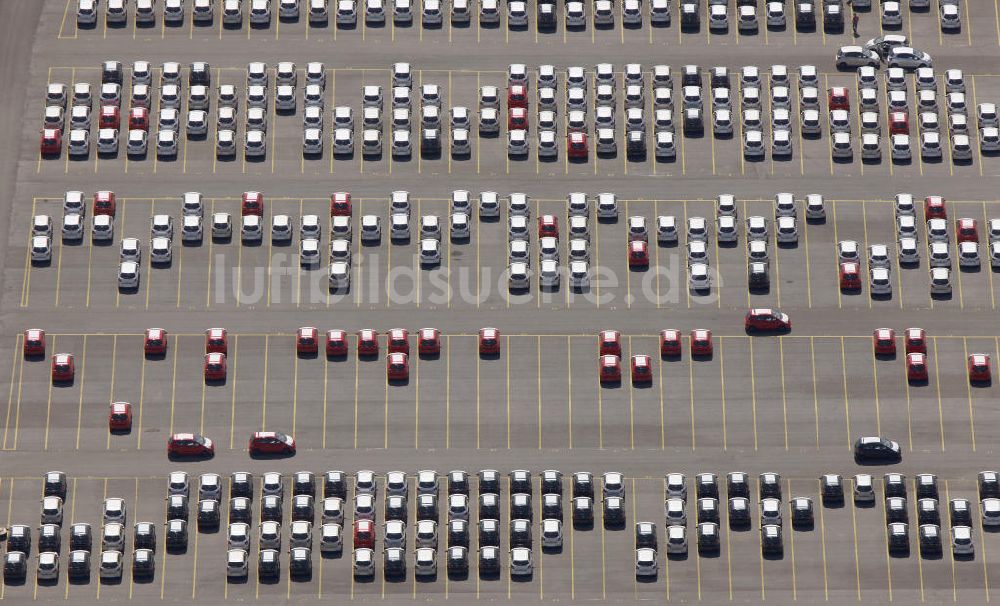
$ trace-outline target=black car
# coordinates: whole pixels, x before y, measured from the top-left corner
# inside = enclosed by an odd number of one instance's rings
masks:
[[[133,540],[134,550],[144,549],[148,549],[155,552],[156,548],[156,529],[154,524],[146,522],[139,522],[134,525]]]
[[[556,19],[555,8],[554,4],[542,3],[537,4],[537,26],[540,31],[550,31],[556,27]]]
[[[714,89],[717,88],[731,88],[730,76],[728,68],[724,66],[716,66],[711,69],[710,76],[711,87]]]
[[[750,262],[747,269],[748,281],[748,285],[750,289],[764,289],[769,288],[770,283],[769,272],[769,266],[767,262]]]
[[[229,511],[229,523],[240,522],[250,524],[252,521],[252,505],[249,497],[235,497],[230,500]]]
[[[461,494],[468,496],[470,491],[468,475],[465,471],[459,470],[455,470],[448,473],[448,495]]]
[[[693,64],[683,65],[681,72],[681,86],[695,86],[700,87],[702,83],[702,78],[699,66]]]
[[[964,498],[952,498],[949,504],[950,519],[952,527],[959,526],[972,526],[972,522],[970,502]]]
[[[509,490],[511,494],[521,493],[532,494],[532,480],[530,471],[526,470],[514,470],[509,473]]]
[[[697,499],[697,523],[711,522],[718,524],[720,520],[718,506],[718,500],[713,498],[706,497]]]
[[[68,578],[75,580],[81,580],[89,578],[90,574],[90,565],[91,557],[89,551],[83,550],[75,550],[70,552],[67,570]]]
[[[825,474],[821,479],[821,492],[824,503],[841,503],[844,499],[844,494],[842,478],[839,474]]]
[[[499,548],[495,546],[484,546],[479,548],[479,570],[480,574],[489,576],[498,575],[501,569],[500,555]]]
[[[562,481],[562,473],[557,470],[547,470],[542,472],[541,487],[541,491],[543,495],[548,494],[556,494],[561,496],[563,492]]]
[[[291,513],[293,521],[305,521],[312,522],[314,518],[314,510],[313,497],[307,494],[301,494],[293,498],[292,509]]]
[[[50,471],[45,474],[43,492],[45,496],[57,496],[65,500],[66,496],[66,473],[59,471]]]
[[[917,516],[919,525],[931,524],[940,525],[940,516],[939,503],[937,499],[929,498],[922,498],[917,501]]]
[[[101,82],[102,84],[113,83],[121,85],[123,82],[123,69],[121,61],[111,60],[102,62]]]
[[[278,576],[280,570],[279,551],[272,549],[266,549],[259,552],[258,565],[258,574],[259,578],[274,578]]]
[[[704,126],[702,110],[699,108],[685,108],[683,116],[683,126],[685,134],[692,135],[698,135],[702,134],[704,130]]]
[[[9,527],[6,550],[9,552],[21,552],[25,554],[30,554],[32,542],[31,535],[31,528],[25,525],[16,524]]]
[[[707,522],[697,525],[697,539],[698,549],[700,553],[717,553],[720,549],[719,526],[716,524]]]
[[[899,497],[890,497],[885,500],[885,507],[886,523],[901,522],[908,522],[907,506],[905,498]]]
[[[800,528],[808,528],[813,526],[814,522],[813,504],[811,499],[807,497],[793,497],[791,505],[791,515],[793,527]]]
[[[188,498],[184,495],[177,494],[168,496],[167,511],[167,519],[170,520],[177,519],[188,520]]]
[[[92,535],[91,526],[86,523],[74,523],[70,529],[70,551],[83,550],[89,552],[92,548]]]
[[[696,492],[697,499],[707,498],[718,499],[719,495],[718,484],[716,475],[712,473],[698,473],[695,478]]]
[[[402,548],[396,547],[384,549],[383,556],[384,572],[386,576],[393,578],[405,577],[406,571],[405,552]]]
[[[310,577],[312,570],[311,550],[307,547],[295,547],[290,550],[289,563],[289,567],[290,575],[294,578]]]
[[[681,26],[685,29],[696,29],[700,27],[700,12],[697,4],[693,2],[685,2],[680,5],[681,19]]]
[[[261,498],[261,521],[275,521],[280,523],[282,520],[282,500],[280,496],[276,495],[267,495]]]
[[[918,499],[923,498],[929,498],[938,499],[939,497],[937,485],[937,479],[935,474],[919,474],[915,477],[916,489],[916,494]]]
[[[39,528],[38,545],[38,549],[39,553],[46,552],[54,552],[59,553],[61,550],[61,543],[60,526],[53,524],[44,524]]]
[[[894,522],[888,525],[887,530],[888,548],[891,553],[903,554],[909,551],[908,525],[904,522]]]
[[[467,546],[450,546],[447,552],[447,570],[449,574],[456,575],[464,575],[468,574],[468,550]]]
[[[347,498],[347,487],[344,471],[329,471],[324,474],[324,498],[337,497],[343,500]]]
[[[816,24],[815,8],[812,0],[796,0],[795,5],[796,25],[800,28],[805,29],[810,28],[814,28]]]
[[[751,522],[749,500],[745,497],[732,497],[728,502],[729,523],[731,527],[742,528],[749,527]]]
[[[437,520],[438,516],[438,511],[437,496],[433,494],[423,494],[418,496],[417,509],[417,520]]]
[[[783,552],[782,531],[781,526],[774,524],[768,524],[761,527],[761,542],[762,554],[767,555],[780,556]]]
[[[253,495],[253,475],[248,472],[236,472],[230,475],[230,498],[242,497],[252,499]]]
[[[510,521],[509,530],[509,539],[511,548],[518,547],[524,547],[531,548],[532,544],[531,523],[525,519],[514,519]]]
[[[573,520],[574,524],[585,525],[591,525],[594,521],[594,516],[593,501],[590,497],[582,496],[573,499]]]
[[[750,494],[749,478],[745,472],[732,472],[727,475],[727,495],[730,499],[738,497],[749,498]],[[717,494],[714,498],[718,498]]]
[[[198,504],[197,521],[199,530],[217,528],[220,523],[220,509],[218,501],[211,499],[200,500]]]
[[[421,130],[421,150],[423,154],[436,154],[440,153],[441,149],[440,130],[437,128],[425,128]]]
[[[843,6],[836,4],[824,4],[824,27],[828,29],[835,29],[842,28],[844,24]]]
[[[978,483],[980,500],[987,498],[995,498],[1000,497],[1000,474],[995,471],[983,471],[978,474]]]
[[[448,546],[462,546],[468,549],[469,543],[469,532],[468,528],[469,524],[466,520],[458,519],[453,519],[448,524]]]
[[[18,551],[8,551],[4,557],[3,573],[5,582],[9,583],[13,581],[22,581],[26,578],[27,570],[27,556],[24,552]]]
[[[311,497],[315,497],[315,478],[313,473],[308,471],[301,471],[294,474],[292,484],[293,496],[303,495],[307,495]]]
[[[497,470],[488,469],[482,470],[478,473],[478,489],[480,493],[490,493],[499,494],[500,490],[500,475]]]
[[[920,550],[923,557],[933,557],[940,556],[942,552],[942,542],[940,534],[940,526],[933,524],[924,524],[919,527],[918,534]]]
[[[578,497],[587,497],[593,500],[594,494],[593,475],[589,472],[575,472],[573,476],[572,491],[572,495],[574,499]]]
[[[531,495],[526,493],[516,493],[511,495],[510,502],[510,516],[513,520],[518,518],[532,520],[532,516]]]
[[[624,500],[620,497],[614,496],[610,496],[604,499],[603,510],[603,518],[605,526],[610,527],[616,527],[625,523]]]
[[[635,548],[637,549],[646,547],[654,549],[657,549],[657,540],[656,527],[655,523],[649,522],[637,522],[635,525]]]
[[[385,513],[386,520],[397,520],[406,522],[407,516],[406,499],[400,495],[394,495],[386,498]]]
[[[481,493],[479,496],[479,519],[499,519],[499,495],[495,493]]]
[[[885,497],[901,497],[905,498],[907,496],[906,479],[904,475],[899,473],[888,473],[883,476],[883,485]]]
[[[645,130],[629,130],[626,136],[626,151],[629,157],[641,157],[646,155],[646,145]]]
[[[210,86],[211,80],[211,67],[207,62],[201,61],[196,61],[191,64],[189,70],[189,86],[199,85]]]
[[[147,578],[153,576],[155,569],[155,558],[153,549],[138,549],[133,553],[132,560],[132,572],[134,577],[141,578]]]
[[[770,472],[766,472],[759,475],[759,501],[768,498],[774,498],[781,500],[782,496],[781,489],[781,478],[779,474]]]
[[[563,520],[562,504],[561,494],[550,493],[548,494],[543,494],[542,501],[542,519],[557,519],[561,521]]]
[[[166,545],[168,549],[177,549],[179,550],[187,548],[188,536],[187,520],[182,519],[173,519],[167,522],[166,541]]]
[[[901,450],[899,444],[895,442],[882,437],[872,436],[865,436],[857,439],[854,444],[854,458],[857,463],[892,462],[897,462],[901,461]]]
[[[478,525],[478,542],[480,547],[487,546],[499,547],[500,541],[499,521],[495,519],[480,519]]]

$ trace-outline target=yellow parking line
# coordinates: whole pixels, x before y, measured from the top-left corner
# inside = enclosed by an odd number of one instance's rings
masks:
[[[953,601],[957,601],[957,583],[955,575],[955,564],[954,551],[951,549],[947,549],[949,556],[951,568],[952,585],[953,595]],[[950,502],[950,497],[949,482],[946,478],[944,482],[945,502]]]
[[[353,439],[354,448],[357,449],[358,443],[359,408],[359,395],[360,393],[358,388],[359,382],[359,377],[360,355],[355,355],[355,381],[354,379],[355,386],[354,391],[355,395],[354,410],[354,441]]]
[[[785,380],[783,344],[783,337],[778,337],[779,349],[781,384],[783,413],[784,433],[784,446],[787,451],[789,447],[788,434],[787,404]]]
[[[115,383],[117,352],[117,343],[118,335],[113,335],[113,347],[111,359],[111,376],[109,392],[109,402],[115,402]],[[79,449],[80,437],[82,421],[82,411],[83,387],[81,382],[81,404],[79,413],[76,440],[76,449]],[[106,449],[109,450],[111,441],[111,433],[109,430],[106,434]],[[142,359],[145,360],[145,355]],[[86,343],[86,336],[84,340]]]
[[[809,336],[810,346],[811,370],[813,389],[814,418],[815,420],[815,440],[816,448],[819,449],[819,428],[818,405],[818,388],[816,378],[816,367],[814,343],[814,336]],[[848,435],[848,443],[850,443],[850,435]]]
[[[14,357],[12,365],[7,408],[4,427],[3,449],[6,449],[6,441],[13,403],[13,391],[15,372],[18,367],[18,361],[20,357],[20,367],[23,374],[23,355],[19,355],[22,348],[22,335],[18,334],[15,340]],[[18,380],[19,387],[21,382],[21,376]]]
[[[695,411],[694,381],[693,376],[693,362],[689,355],[688,359],[689,381],[689,396],[690,404],[691,426],[691,447],[693,451],[696,447]],[[724,444],[725,442],[725,431],[724,433]],[[723,385],[723,394],[724,392],[724,383]]]
[[[29,305],[30,297],[31,262],[31,235],[28,238],[28,245],[25,251],[24,273],[22,277],[22,284],[21,307],[26,307]],[[32,217],[34,217],[36,212],[36,206],[37,198],[32,198]]]
[[[173,435],[174,424],[176,393],[177,358],[179,346],[179,336],[175,336],[173,361],[171,387],[171,394],[169,430],[169,435]],[[141,426],[141,409],[140,411],[140,428]]]
[[[754,360],[753,345],[754,341],[751,337],[749,341],[750,377],[751,381],[751,390],[754,433],[754,450],[758,450],[757,408],[756,403],[757,405],[755,378]]]
[[[970,11],[969,12],[968,0],[965,0],[965,10],[964,12],[967,17],[966,21],[965,28],[967,34],[967,38],[968,46],[972,47],[972,26],[971,28],[972,21]]]
[[[842,371],[842,382],[845,412],[845,422],[847,430],[848,441],[848,445],[850,448],[852,431],[851,433],[850,413],[847,382],[846,359],[846,354],[844,344],[844,337],[841,335],[840,340]]]
[[[265,336],[264,361],[262,396],[262,416],[261,429],[266,430],[267,397],[268,393],[268,378],[269,356],[269,336]]]
[[[720,389],[722,410],[723,450],[727,450],[728,446],[727,425],[727,411],[725,389],[724,354],[724,338],[718,337],[720,368]],[[694,449],[694,412],[693,407],[694,403],[693,394],[693,380],[690,385],[692,412],[692,449]]]
[[[858,536],[857,531],[856,508],[853,498],[845,498],[850,504],[852,520],[852,525],[854,544],[854,554],[856,578],[856,584],[857,600],[860,601],[862,597],[860,574],[860,562],[858,550]],[[853,479],[845,480],[845,484],[851,482],[853,488]],[[824,562],[825,560],[825,539],[824,541]],[[825,538],[825,529],[823,534]],[[820,510],[824,509],[822,506]]]
[[[791,570],[791,577],[793,601],[797,599],[797,582],[795,558],[794,538],[795,534],[794,529],[788,533],[790,548]],[[789,495],[792,494],[791,480],[786,478],[786,484]],[[792,515],[793,509],[792,500],[789,498],[789,506],[790,518]]]
[[[893,598],[892,571],[892,564],[889,549],[888,524],[883,525],[883,534],[886,546],[884,554],[885,554],[887,569],[887,582],[888,596],[890,603]],[[876,499],[879,505],[880,513],[882,517],[885,517],[885,504],[884,500]]]
[[[508,451],[511,447],[511,438],[510,423],[511,417],[510,378],[510,337],[508,334],[505,338],[506,343],[504,348],[506,357],[505,372],[506,415],[506,443]],[[478,421],[477,423],[477,436],[478,434]]]
[[[965,383],[967,390],[968,405],[970,420],[970,434],[972,451],[976,452],[976,446],[973,404],[971,386],[971,381],[966,377]],[[963,363],[968,360],[969,356],[966,337],[962,337],[963,347]]]
[[[943,453],[945,450],[945,437],[943,419],[943,408],[942,404],[939,369],[937,346],[937,337],[932,337],[933,342],[935,374],[935,383],[937,394],[939,417],[940,431],[941,449]]]

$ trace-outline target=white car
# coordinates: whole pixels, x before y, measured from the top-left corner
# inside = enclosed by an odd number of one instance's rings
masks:
[[[898,240],[897,248],[899,263],[904,264],[911,264],[919,262],[919,253],[916,239],[911,237],[903,237]]]
[[[92,240],[97,241],[109,241],[114,239],[114,227],[113,218],[108,215],[97,215],[92,218]]]
[[[441,260],[440,247],[440,243],[438,239],[434,238],[425,238],[420,241],[420,248],[419,253],[421,265],[434,265],[439,264]]]
[[[133,261],[126,261],[121,263],[118,276],[118,286],[122,289],[137,288],[139,284],[139,264]]]
[[[151,239],[150,244],[150,259],[151,263],[163,264],[170,263],[172,258],[171,239],[164,237],[158,236]]]
[[[350,266],[343,262],[337,262],[332,262],[329,267],[329,287],[335,290],[350,289]]]
[[[980,267],[980,259],[979,246],[978,242],[968,241],[958,243],[958,257],[959,265],[963,267]]]
[[[336,22],[338,26],[356,26],[357,22],[357,5],[355,0],[338,0],[336,11]]]
[[[303,133],[303,154],[320,154],[323,152],[324,140],[321,129],[315,128],[306,128]]]
[[[939,294],[950,295],[952,291],[951,278],[951,270],[947,267],[932,267],[930,270],[930,290],[932,294]]]
[[[226,238],[230,238],[232,235],[232,223],[231,216],[227,213],[214,213],[212,219],[212,237],[221,239]]]
[[[529,148],[527,140],[527,131],[522,129],[508,130],[507,151],[510,156],[526,156],[529,152]]]
[[[174,157],[178,154],[177,132],[172,130],[162,130],[157,133],[156,144],[157,155],[160,157]]]
[[[31,240],[31,258],[32,262],[41,263],[46,263],[51,261],[52,252],[51,243],[51,237],[47,235],[34,235]]]

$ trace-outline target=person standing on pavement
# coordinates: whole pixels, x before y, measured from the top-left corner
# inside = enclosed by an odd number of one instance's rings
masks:
[[[853,35],[856,39],[859,35],[858,29],[859,21],[859,15],[852,9],[852,17]]]

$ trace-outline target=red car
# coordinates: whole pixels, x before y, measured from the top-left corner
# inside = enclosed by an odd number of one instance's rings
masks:
[[[704,329],[696,329],[691,332],[691,340],[690,347],[692,356],[708,356],[712,355],[713,351],[712,335],[710,330]]]
[[[258,431],[253,433],[250,438],[248,444],[248,451],[251,456],[266,454],[277,454],[290,455],[295,454],[296,450],[295,440],[291,437],[283,433],[277,432]]]
[[[35,356],[44,355],[46,347],[45,336],[44,330],[40,329],[28,329],[24,331],[23,356]]]
[[[559,238],[559,233],[558,222],[555,216],[546,214],[538,217],[538,237],[550,237]]]
[[[991,373],[990,356],[987,354],[976,353],[968,355],[968,368],[969,380],[974,383],[979,382],[987,382],[991,380]]]
[[[659,335],[661,356],[669,357],[682,355],[681,335],[679,331],[675,329],[665,329],[660,331]]]
[[[359,519],[354,522],[353,536],[354,546],[355,549],[365,548],[374,549],[375,545],[375,538],[374,521],[367,519]]]
[[[908,354],[915,352],[926,354],[927,352],[926,334],[923,328],[906,328],[904,344],[905,344],[905,353]]]
[[[409,371],[408,364],[408,354],[397,352],[388,354],[386,361],[387,378],[391,381],[403,381],[408,380]]]
[[[764,331],[791,331],[791,326],[790,319],[787,314],[779,312],[781,311],[764,308],[755,308],[748,311],[745,318],[745,329],[747,332]]]
[[[847,90],[845,87],[831,87],[829,90],[829,110],[841,109],[845,110],[849,110],[849,98]]]
[[[895,134],[909,134],[908,115],[906,111],[896,111],[890,112],[889,119],[889,127],[890,135]]]
[[[907,379],[910,381],[926,381],[928,378],[928,372],[926,360],[926,354],[915,352],[907,354],[906,359],[906,367]]]
[[[111,404],[109,414],[109,429],[112,431],[127,431],[131,430],[132,422],[132,405],[127,402],[115,402]]]
[[[394,328],[389,331],[387,349],[391,353],[403,353],[408,355],[410,350],[408,330],[401,328]]]
[[[586,133],[574,132],[567,135],[567,153],[569,158],[587,159],[588,154],[588,145]]]
[[[875,354],[894,356],[896,353],[896,346],[894,330],[889,328],[879,328],[874,331],[873,336],[873,345]]]
[[[205,349],[206,353],[217,353],[228,354],[228,343],[227,330],[224,328],[211,328],[206,331],[206,336]]]
[[[205,380],[222,380],[226,379],[227,371],[226,355],[218,352],[205,354],[204,359],[204,376]]]
[[[379,351],[378,335],[376,331],[372,329],[363,329],[358,332],[357,354],[363,356],[378,355]]]
[[[318,350],[318,330],[314,327],[302,327],[298,329],[296,339],[296,351],[300,354],[315,354]]]
[[[527,109],[528,103],[527,92],[525,86],[520,84],[511,85],[508,92],[508,108],[522,108]]]
[[[622,349],[621,346],[621,339],[619,331],[613,330],[604,330],[600,332],[599,355],[613,355],[620,358]]]
[[[500,334],[498,329],[490,327],[480,328],[478,340],[479,344],[479,352],[481,355],[486,354],[500,354]]]
[[[348,344],[346,331],[339,329],[332,329],[327,331],[326,342],[326,356],[346,356],[348,352]]]
[[[352,209],[351,194],[347,192],[336,192],[331,194],[330,211],[330,216],[352,216]]]
[[[600,356],[599,371],[600,384],[611,383],[619,383],[621,380],[621,364],[618,356],[609,354]]]
[[[145,330],[144,343],[144,355],[161,355],[166,354],[168,345],[168,338],[167,331],[161,328],[149,328]]]
[[[105,190],[95,192],[93,200],[93,215],[108,215],[114,218],[116,211],[116,197],[114,192]]]
[[[938,218],[947,219],[947,214],[945,201],[942,196],[928,196],[925,199],[924,213],[925,211],[925,221],[926,221],[932,218]]]
[[[862,286],[859,267],[858,263],[854,262],[841,262],[839,269],[839,281],[840,289],[847,291],[859,290]]]
[[[523,107],[511,107],[509,111],[508,120],[508,130],[515,130],[519,129],[524,130],[528,130],[528,125],[527,110]]]
[[[131,108],[129,113],[128,124],[129,130],[141,130],[149,132],[149,109],[141,107]]]
[[[168,438],[167,451],[169,456],[210,456],[214,454],[214,442],[210,439],[199,434],[187,433],[177,433]]]
[[[52,382],[60,382],[73,381],[75,376],[75,366],[74,355],[69,353],[58,353],[53,356],[51,370]]]
[[[118,130],[120,125],[120,111],[117,106],[109,105],[101,106],[99,117],[99,128],[104,129],[111,129]]]
[[[650,383],[652,380],[652,373],[650,356],[643,354],[632,356],[631,363],[631,375],[633,384],[640,383]]]
[[[61,153],[62,139],[62,129],[43,129],[40,138],[40,153],[44,155],[57,155]]]
[[[241,216],[255,215],[263,217],[264,213],[264,202],[263,195],[258,191],[247,191],[242,194],[241,211]]]
[[[649,266],[649,260],[647,242],[639,241],[632,241],[628,243],[628,261],[630,269],[645,268]]]
[[[978,242],[978,230],[976,220],[971,218],[961,218],[956,221],[956,236],[957,242]]]
[[[435,328],[423,328],[419,330],[418,345],[418,353],[421,355],[436,355],[440,354],[441,348],[440,331]]]

